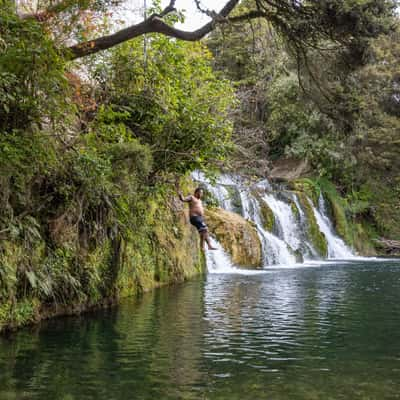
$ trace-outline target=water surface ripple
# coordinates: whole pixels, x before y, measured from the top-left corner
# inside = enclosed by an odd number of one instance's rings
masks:
[[[236,274],[210,274],[206,279],[158,290],[136,301],[129,301],[117,308],[80,317],[57,319],[20,332],[10,339],[0,338],[0,399],[108,399],[190,399],[306,399],[400,399],[400,262],[355,261],[347,264],[333,264],[310,268],[272,269],[263,274],[242,275]]]

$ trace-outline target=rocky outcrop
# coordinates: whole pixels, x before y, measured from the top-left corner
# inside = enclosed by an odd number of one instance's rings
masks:
[[[216,237],[226,251],[231,255],[233,263],[239,266],[250,268],[261,268],[262,264],[262,254],[261,243],[254,225],[239,215],[219,208],[206,210],[206,221],[210,229],[210,233]]]
[[[375,240],[375,243],[376,241],[378,247],[383,250],[386,254],[391,255],[396,255],[396,256],[400,255],[400,240],[392,240],[384,238],[380,238]]]
[[[294,180],[303,177],[308,176],[311,170],[309,163],[305,160],[301,160],[294,158],[282,158],[273,163],[273,165],[269,175],[270,179],[275,182],[286,182]]]

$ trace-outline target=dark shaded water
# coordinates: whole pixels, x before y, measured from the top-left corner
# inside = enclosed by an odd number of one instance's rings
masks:
[[[209,275],[206,280],[158,290],[135,302],[128,302],[117,308],[77,318],[67,318],[50,321],[35,329],[21,331],[12,339],[0,339],[0,399],[149,399],[325,399],[400,399],[400,262],[359,262],[349,264],[291,269],[274,269],[260,275]]]

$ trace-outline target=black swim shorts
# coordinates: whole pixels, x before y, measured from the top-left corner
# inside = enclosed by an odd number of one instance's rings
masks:
[[[190,223],[194,226],[196,227],[199,232],[205,231],[208,229],[206,225],[202,216],[191,216],[190,219]]]

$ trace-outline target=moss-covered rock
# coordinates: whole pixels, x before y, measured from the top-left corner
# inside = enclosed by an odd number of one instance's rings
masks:
[[[302,208],[306,216],[307,220],[308,237],[314,248],[321,257],[325,258],[328,254],[328,247],[326,239],[324,234],[320,230],[311,205],[309,199],[305,193],[299,192],[298,191],[297,195]]]
[[[15,329],[21,326],[38,321],[40,313],[40,301],[35,298],[27,298],[15,303],[10,302],[0,303],[0,332],[5,329]]]
[[[297,191],[301,192],[305,194],[313,201],[314,205],[318,205],[318,200],[320,193],[320,189],[318,185],[314,180],[307,178],[301,178],[303,179],[294,180],[289,183],[289,188],[295,191]]]
[[[353,225],[354,233],[354,239],[353,246],[359,254],[361,254],[364,256],[377,256],[376,242],[374,242],[374,237],[377,237],[376,233],[373,228],[374,227],[369,226],[365,221],[361,223],[357,223]]]
[[[359,253],[366,256],[376,255],[376,251],[373,238],[377,236],[372,227],[364,220],[357,218],[351,219],[347,214],[351,214],[351,208],[347,203],[347,202],[338,192],[336,188],[331,182],[324,180],[320,180],[321,191],[327,203],[336,232],[346,243],[348,245],[353,248]],[[353,211],[353,216],[356,216]]]
[[[273,212],[269,206],[262,198],[262,197],[258,191],[254,190],[251,194],[256,198],[259,205],[261,220],[263,227],[266,231],[272,232],[274,228],[275,224],[275,217],[273,213]]]
[[[239,266],[251,268],[261,268],[262,264],[262,256],[261,243],[254,225],[239,215],[219,208],[220,209],[206,210],[206,221],[210,229],[210,233],[216,237],[226,251],[231,255],[233,263]]]
[[[290,206],[293,213],[293,214],[298,221],[300,218],[300,211],[297,206],[295,202],[294,201],[290,201]]]
[[[272,210],[271,209],[265,201],[261,200],[260,199],[259,203],[262,222],[264,229],[270,232],[272,232],[274,228],[275,224],[275,217]]]
[[[354,231],[352,228],[350,223],[347,218],[346,213],[346,203],[344,199],[340,196],[335,187],[331,182],[324,180],[320,180],[321,191],[324,197],[327,201],[332,220],[336,231],[350,247],[354,245]]]
[[[346,214],[344,206],[339,198],[331,194],[327,194],[326,196],[329,202],[332,212],[332,216],[334,224],[336,231],[344,240],[348,245],[352,246],[354,242],[354,239],[350,225],[346,217]]]
[[[391,234],[393,234],[393,230],[398,229],[399,224],[393,223],[396,210],[392,209],[388,209],[384,218],[380,218],[383,207],[375,207],[373,216],[369,210],[369,204],[371,201],[371,194],[364,195],[364,198],[355,203],[348,198],[342,197],[333,183],[325,179],[315,179],[308,178],[304,179],[299,179],[288,183],[289,188],[298,192],[302,193],[311,198],[316,207],[321,193],[326,201],[327,210],[336,232],[346,243],[360,254],[367,256],[372,256],[380,253],[376,245],[375,239],[379,237],[378,232],[385,231],[385,228],[378,223],[384,220],[386,225],[392,229]],[[383,199],[387,199],[389,193],[383,193],[379,192],[379,196]],[[292,210],[296,214],[295,204],[292,204]],[[378,203],[378,199],[373,199],[374,204]],[[370,192],[374,195],[373,191]]]

